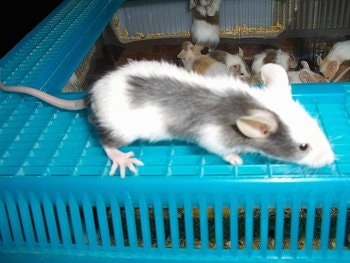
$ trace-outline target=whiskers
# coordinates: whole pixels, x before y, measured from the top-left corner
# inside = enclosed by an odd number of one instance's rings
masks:
[[[345,144],[343,141],[345,138],[347,141],[347,136],[343,135],[330,135],[332,136],[328,136],[329,142],[334,152],[335,162],[339,161],[340,159],[339,155],[337,155],[342,153],[336,151],[342,147],[337,147],[343,145],[344,145],[344,149],[346,148],[347,150],[348,146],[348,143]],[[346,154],[348,154],[348,152],[346,149]]]
[[[340,140],[346,137],[344,136],[346,135],[330,135],[332,136],[328,136],[328,138],[331,144],[335,141]]]
[[[320,167],[314,167],[311,165],[307,165],[290,163],[283,160],[271,159],[269,161],[269,177],[274,178],[291,178],[289,179],[296,178],[307,178],[338,175],[339,172],[336,166],[336,160],[334,163],[330,164]]]

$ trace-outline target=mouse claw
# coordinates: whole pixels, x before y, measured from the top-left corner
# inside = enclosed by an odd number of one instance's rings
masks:
[[[118,168],[118,164],[113,162],[109,173],[109,176],[113,176]]]

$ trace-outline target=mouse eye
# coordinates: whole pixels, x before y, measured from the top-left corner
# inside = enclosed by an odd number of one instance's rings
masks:
[[[301,144],[300,143],[299,148],[301,151],[306,151],[309,147],[309,145],[307,144]]]

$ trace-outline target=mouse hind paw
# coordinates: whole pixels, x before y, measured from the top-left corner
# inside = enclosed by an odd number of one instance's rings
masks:
[[[112,165],[109,174],[111,176],[113,176],[118,168],[119,168],[120,173],[120,177],[123,178],[125,177],[126,169],[127,168],[133,173],[137,173],[136,167],[134,166],[141,166],[145,165],[141,161],[134,157],[134,153],[132,152],[125,153],[117,149],[104,146],[104,149],[107,155],[112,162]]]

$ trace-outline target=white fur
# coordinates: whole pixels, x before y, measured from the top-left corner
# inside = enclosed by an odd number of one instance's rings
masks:
[[[221,127],[211,124],[206,124],[201,127],[199,138],[199,144],[203,147],[209,151],[218,155],[225,159],[226,156],[228,156],[233,153],[238,154],[242,152],[258,152],[256,151],[258,150],[247,147],[238,147],[231,148],[225,147],[223,142],[220,142],[220,139],[223,133]],[[210,134],[210,136],[207,135]]]
[[[254,55],[253,64],[252,62],[252,67],[251,67],[253,72],[256,73],[260,73],[261,69],[262,66],[264,65],[263,60],[265,58],[266,54],[264,53],[261,53]]]
[[[225,75],[229,75],[229,72],[226,66],[222,63],[218,62],[218,63],[213,64],[213,66],[212,66],[206,71],[205,75],[208,76]]]
[[[197,43],[219,43],[219,26],[209,24],[202,20],[200,20],[194,19],[191,30],[192,39]]]
[[[290,56],[289,54],[285,52],[280,49],[278,49],[277,53],[276,62],[274,63],[281,65],[285,70],[289,70],[289,66]]]
[[[220,139],[222,134],[221,127],[216,126],[218,125],[206,124],[208,125],[204,125],[201,128],[199,139],[199,144],[203,147],[207,149],[207,150],[220,156],[223,157],[233,152],[233,149],[228,148],[224,147],[223,143],[220,143]],[[207,135],[210,134],[210,136]]]
[[[102,101],[100,108],[96,108],[96,105],[92,105],[92,109],[100,118],[100,119],[105,121],[104,125],[110,128],[118,134],[123,134],[123,139],[127,141],[132,141],[136,139],[146,139],[151,140],[168,139],[169,137],[166,132],[164,117],[160,109],[152,105],[146,106],[141,109],[134,109],[130,107],[129,97],[125,94],[129,86],[126,83],[126,76],[133,73],[138,75],[142,69],[134,67],[127,71],[123,70],[112,72],[106,77],[98,81],[92,91],[96,99]],[[143,76],[149,75],[147,70],[145,70]],[[109,114],[112,112],[116,113],[113,115]]]
[[[342,41],[335,43],[330,51],[326,57],[330,60],[335,60],[340,64],[345,60],[350,60],[350,40],[346,40],[348,41]]]
[[[154,106],[150,105],[149,106],[145,106],[141,109],[134,109],[129,111],[128,115],[120,114],[116,114],[116,116],[110,120],[110,124],[116,131],[121,130],[125,135],[130,138],[125,138],[132,141],[136,139],[145,139],[150,141],[154,141],[163,140],[171,138],[167,133],[165,126],[166,121],[160,109]],[[120,132],[117,133],[120,134]]]

